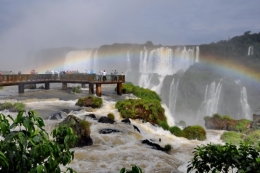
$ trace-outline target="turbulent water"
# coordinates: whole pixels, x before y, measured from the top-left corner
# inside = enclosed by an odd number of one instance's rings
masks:
[[[103,105],[100,109],[81,109],[77,111],[73,111],[69,113],[87,121],[91,122],[91,137],[93,140],[93,145],[80,148],[74,148],[75,154],[75,158],[69,166],[80,173],[112,173],[119,172],[122,167],[130,169],[132,164],[136,165],[142,168],[144,172],[151,173],[155,172],[164,173],[186,172],[187,168],[186,167],[188,162],[192,157],[192,150],[198,145],[210,143],[222,143],[219,136],[224,132],[222,131],[207,130],[207,141],[188,140],[184,138],[177,137],[159,127],[155,127],[149,123],[145,123],[135,120],[131,120],[131,124],[126,124],[121,122],[122,119],[119,114],[115,106],[116,101],[124,99],[133,98],[133,95],[125,95],[119,96],[111,90],[103,93],[106,95],[102,95]],[[50,110],[57,112],[65,108],[74,109],[74,110],[80,107],[75,107],[76,99],[70,100],[62,100],[55,98],[46,98],[42,99],[36,96],[40,92],[49,92],[47,91],[36,91],[26,90],[26,92],[34,94],[36,98],[26,98],[22,101],[26,104],[26,109],[28,110],[46,110],[46,114],[50,113]],[[167,144],[172,145],[173,149],[169,154],[161,151],[155,150],[144,144],[139,141],[144,139],[148,139],[157,143],[163,147]],[[85,116],[91,113],[95,114],[97,117],[105,116],[109,113],[113,113],[115,116],[116,124],[103,124]],[[46,130],[50,133],[57,123],[63,120],[51,120],[45,119]],[[106,134],[99,134],[99,131],[105,128],[113,128],[121,131],[120,133]],[[169,124],[174,124],[174,120],[168,112],[167,107],[163,105],[166,109],[166,115],[168,118]],[[15,87],[4,87],[5,91],[14,91]],[[8,114],[16,115],[17,114],[6,111],[2,111],[5,115]],[[133,124],[139,128],[140,133],[134,129]],[[3,96],[0,101],[1,102],[8,101]],[[19,98],[14,92],[10,92],[14,97]],[[18,100],[12,99],[13,103]],[[0,90],[0,95],[4,92]],[[41,116],[45,113],[42,111]],[[162,142],[158,142],[160,138]],[[46,118],[49,116],[42,116]]]

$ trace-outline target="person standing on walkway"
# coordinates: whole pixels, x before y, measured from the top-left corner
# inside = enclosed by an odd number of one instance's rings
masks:
[[[103,74],[103,81],[106,81],[106,71],[104,69]]]

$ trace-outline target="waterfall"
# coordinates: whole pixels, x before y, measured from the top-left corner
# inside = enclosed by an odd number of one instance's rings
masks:
[[[241,96],[240,100],[242,111],[242,118],[243,116],[245,118],[249,120],[253,119],[251,117],[251,109],[248,103],[247,95],[247,91],[245,87],[242,87],[241,90]]]
[[[173,116],[175,115],[176,102],[178,94],[178,90],[179,80],[178,78],[176,85],[174,82],[174,77],[170,86],[170,89],[169,94],[170,92],[169,99],[169,108]]]
[[[249,46],[248,51],[248,56],[251,55],[253,55],[253,46]]]
[[[70,71],[74,71],[85,72],[85,70],[90,71],[92,69],[91,58],[92,51],[91,50],[89,51],[71,51],[66,55],[64,65],[64,69],[65,71],[69,70]]]
[[[196,63],[199,62],[199,46],[196,46],[196,57],[195,61]]]
[[[220,80],[216,87],[216,83],[215,81],[211,83],[210,86],[207,85],[205,90],[204,101],[203,101],[199,110],[198,115],[197,117],[200,118],[202,116],[211,116],[216,113],[218,113],[218,105],[221,92],[222,85]]]
[[[127,72],[131,72],[131,66],[130,53],[131,52],[127,51],[127,69],[125,73],[127,76]]]
[[[94,71],[94,72],[98,73],[99,69],[97,68],[98,60],[98,50],[96,50],[94,56],[94,60],[93,64],[94,68],[93,67]]]

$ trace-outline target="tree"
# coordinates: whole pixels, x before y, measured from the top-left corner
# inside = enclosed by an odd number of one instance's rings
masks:
[[[43,128],[45,125],[42,119],[38,117],[36,112],[30,110],[27,114],[25,111],[20,111],[14,120],[10,115],[6,116],[0,113],[0,134],[3,138],[0,142],[0,168],[1,172],[10,173],[35,173],[48,172],[57,173],[61,172],[60,165],[64,165],[64,166],[72,161],[74,157],[74,152],[70,150],[69,146],[77,141],[77,138],[72,129],[65,126],[59,126],[53,130],[52,134],[53,138],[51,141],[48,134]],[[76,172],[70,168],[67,168],[66,172]],[[10,125],[9,121],[12,122]]]
[[[224,144],[226,145],[209,144],[195,147],[194,155],[193,159],[189,163],[187,171],[188,173],[193,171],[201,173],[206,173],[210,172],[214,173],[219,172],[227,173],[235,170],[240,173],[249,173],[258,172],[260,169],[260,153],[250,145],[246,143],[240,143],[239,147],[236,146],[229,143]]]

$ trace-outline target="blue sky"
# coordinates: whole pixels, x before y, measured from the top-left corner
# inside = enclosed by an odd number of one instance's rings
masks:
[[[246,31],[251,31],[251,33],[260,33],[260,0],[254,0],[247,1],[243,0],[184,0],[54,0],[43,0],[39,1],[27,0],[0,0],[0,58],[18,58],[24,56],[23,53],[33,50],[45,48],[69,46],[78,47],[97,48],[103,44],[124,43],[144,43],[149,40],[155,44],[170,45],[180,45],[193,44],[195,45],[214,42],[227,39],[234,36],[241,35]]]

